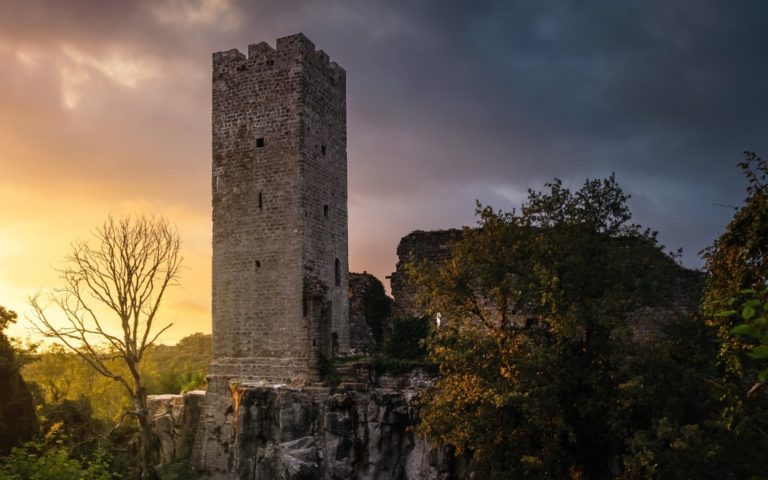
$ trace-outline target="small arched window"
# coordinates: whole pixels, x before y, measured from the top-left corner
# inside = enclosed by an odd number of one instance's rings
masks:
[[[340,261],[337,257],[337,259],[335,259],[335,284],[336,286],[340,286],[341,282],[341,270]]]

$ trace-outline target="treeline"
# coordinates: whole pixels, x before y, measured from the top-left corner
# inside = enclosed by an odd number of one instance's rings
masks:
[[[131,399],[114,381],[98,373],[81,357],[57,344],[44,346],[7,341],[0,330],[0,377],[24,379],[24,393],[18,385],[0,391],[0,440],[8,440],[0,448],[0,480],[43,479],[104,480],[112,478],[132,478],[139,474],[135,460],[138,434],[135,422],[124,413],[131,411]],[[142,363],[142,376],[146,381],[148,394],[183,393],[193,390],[206,388],[206,377],[212,346],[210,334],[195,333],[182,339],[175,345],[151,345]],[[187,478],[187,465],[182,464],[165,466],[154,473],[166,479]],[[119,373],[127,367],[118,359],[106,361]],[[3,310],[9,320],[15,318],[9,310]],[[3,426],[14,431],[5,433]]]
[[[99,419],[113,421],[118,419],[130,406],[130,399],[122,389],[115,388],[114,381],[97,373],[82,357],[59,345],[55,344],[42,348],[34,348],[23,353],[21,357],[23,363],[22,374],[30,389],[38,407],[58,404],[65,400],[84,400],[89,404],[94,416]],[[210,334],[195,333],[182,339],[175,345],[151,345],[142,362],[142,377],[146,383],[148,394],[183,393],[197,389],[205,389],[207,368],[211,358],[212,342]],[[112,360],[109,365],[116,371],[125,370],[125,365],[118,360]]]

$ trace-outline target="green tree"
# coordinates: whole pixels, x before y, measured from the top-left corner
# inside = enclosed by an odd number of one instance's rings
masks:
[[[423,397],[421,431],[439,443],[450,444],[473,457],[470,464],[477,474],[493,478],[652,478],[660,472],[677,472],[673,478],[691,478],[703,469],[684,455],[693,456],[696,448],[672,448],[686,443],[710,448],[723,430],[717,422],[719,413],[708,400],[703,410],[681,407],[703,395],[708,399],[714,396],[702,372],[711,372],[711,358],[704,354],[695,362],[685,359],[688,334],[663,342],[655,332],[643,333],[644,311],[661,312],[669,317],[676,292],[686,292],[691,313],[696,309],[698,276],[680,268],[658,243],[655,234],[632,223],[626,196],[613,178],[588,181],[574,193],[555,180],[544,193],[531,191],[519,214],[498,212],[478,205],[479,227],[465,230],[461,240],[454,244],[452,258],[442,266],[416,265],[410,269],[432,316],[438,313],[447,323],[429,344],[429,359],[439,366],[441,375],[434,390]],[[729,446],[711,454],[729,472],[740,472],[737,461],[728,462]],[[684,317],[669,325],[693,322]],[[675,393],[679,381],[684,393]]]
[[[23,441],[30,439],[37,429],[37,420],[35,415],[33,398],[19,371],[19,366],[15,356],[14,348],[4,333],[5,329],[16,320],[17,316],[15,312],[0,306],[0,455],[7,454],[12,447]]]
[[[133,408],[128,412],[137,420],[141,436],[139,462],[142,468],[142,478],[155,478],[152,466],[152,434],[146,398],[147,390],[141,371],[142,362],[148,349],[171,324],[158,325],[157,314],[163,297],[168,288],[176,284],[182,260],[180,253],[181,241],[177,231],[164,219],[140,217],[116,220],[111,217],[94,232],[95,245],[80,241],[74,245],[66,265],[60,272],[64,286],[50,294],[49,300],[64,318],[63,324],[49,315],[40,296],[30,299],[35,312],[34,321],[40,332],[59,341],[85,361],[96,371],[120,385],[131,399]],[[118,327],[111,328],[102,311],[109,312]],[[120,365],[120,369],[114,369],[114,360]]]
[[[723,233],[705,252],[707,278],[704,294],[704,310],[708,325],[716,334],[719,348],[718,359],[720,370],[718,380],[723,418],[730,432],[739,438],[754,439],[754,445],[765,444],[768,438],[768,394],[762,386],[766,379],[765,360],[768,356],[768,339],[765,326],[766,296],[765,290],[768,285],[768,163],[752,152],[745,152],[745,158],[739,165],[747,180],[746,197]]]
[[[768,289],[758,291],[751,289],[746,289],[739,292],[744,298],[740,304],[734,297],[725,302],[730,309],[718,312],[715,317],[735,317],[743,322],[732,328],[731,334],[743,336],[751,348],[746,352],[746,356],[754,360],[762,361],[763,365],[757,375],[757,381],[749,391],[748,395],[755,394],[768,380],[768,369],[764,363],[768,357]]]
[[[704,300],[709,324],[716,329],[721,343],[720,359],[728,375],[738,379],[742,377],[742,353],[754,348],[732,332],[733,327],[742,321],[735,315],[719,315],[728,305],[743,304],[753,292],[764,290],[768,284],[768,164],[753,152],[745,152],[745,160],[738,164],[748,180],[746,196],[742,206],[738,208],[724,232],[704,253],[708,275],[705,290]]]
[[[212,338],[210,334],[195,333],[181,339],[177,344],[172,346],[162,345],[155,345],[147,351],[146,360],[143,366],[143,372],[147,382],[147,391],[152,394],[175,393],[184,393],[191,390],[206,388],[206,376],[212,353]]]

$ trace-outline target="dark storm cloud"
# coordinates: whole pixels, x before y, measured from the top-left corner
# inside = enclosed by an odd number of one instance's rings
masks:
[[[231,49],[302,31],[347,70],[351,253],[354,267],[383,275],[393,269],[396,241],[412,229],[456,226],[471,223],[475,198],[507,210],[519,204],[528,187],[536,188],[556,176],[577,187],[587,176],[608,176],[612,171],[631,194],[637,221],[659,230],[669,248],[685,247],[687,264],[697,266],[696,251],[710,243],[732,213],[713,203],[739,203],[744,185],[735,165],[744,149],[754,149],[768,155],[768,61],[767,5],[764,1],[666,0],[387,1],[197,0],[7,0],[0,3],[0,58],[8,65],[17,46],[50,52],[50,66],[28,75],[46,76],[37,82],[21,74],[0,76],[0,101],[5,109],[32,112],[49,121],[36,129],[33,118],[18,120],[0,116],[0,125],[8,125],[32,145],[38,131],[50,132],[50,158],[63,151],[78,168],[77,175],[93,175],[105,182],[124,163],[135,167],[117,179],[161,196],[207,208],[209,183],[210,52]],[[143,60],[151,74],[135,86],[120,85],[121,75],[104,62],[117,52],[122,61]],[[57,100],[64,90],[68,67],[89,75],[87,83],[75,84],[79,107],[66,112]],[[41,166],[66,175],[67,164],[41,161]]]
[[[435,154],[441,165],[459,180],[497,179],[502,172],[522,183],[545,174],[565,176],[608,168],[621,168],[632,174],[672,168],[671,174],[688,174],[703,180],[713,180],[706,171],[726,163],[733,164],[742,148],[756,148],[766,127],[765,52],[768,36],[758,23],[768,9],[757,5],[736,7],[727,2],[608,2],[526,2],[462,11],[460,4],[441,8],[454,14],[429,28],[426,14],[423,23],[435,47],[423,53],[418,48],[399,50],[396,60],[384,54],[384,71],[408,71],[406,87],[399,78],[393,87],[380,89],[392,96],[369,110],[378,112],[377,121],[400,125],[404,136],[412,125],[425,144],[454,151],[455,155]],[[376,102],[377,95],[367,95],[365,102]]]
[[[410,209],[439,210],[469,184],[478,199],[492,198],[495,186],[523,190],[556,176],[578,185],[586,176],[605,176],[615,171],[627,190],[634,194],[633,206],[640,221],[660,230],[670,248],[685,247],[687,264],[697,265],[696,253],[713,239],[732,212],[712,204],[740,202],[743,182],[735,166],[745,148],[767,152],[768,85],[768,34],[761,22],[768,17],[768,5],[762,2],[690,1],[605,1],[585,2],[535,1],[523,2],[456,2],[387,4],[389,34],[367,35],[354,29],[347,37],[337,31],[319,33],[328,36],[328,50],[357,66],[350,75],[350,131],[363,130],[360,135],[350,135],[351,152],[368,154],[351,158],[363,166],[351,167],[354,193],[386,199],[412,195],[421,190],[438,189],[428,207],[414,201]],[[368,4],[371,25],[377,25],[375,9]],[[401,29],[393,28],[393,18],[401,19]],[[404,217],[419,215],[404,211]]]

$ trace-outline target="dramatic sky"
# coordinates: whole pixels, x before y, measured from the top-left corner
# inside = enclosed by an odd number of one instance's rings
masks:
[[[744,182],[735,165],[747,148],[768,155],[768,4],[763,0],[511,0],[505,1],[137,0],[0,0],[0,304],[27,315],[27,296],[57,285],[55,269],[75,239],[83,239],[110,214],[139,212],[164,214],[177,224],[184,241],[183,287],[167,298],[163,317],[177,323],[164,340],[170,343],[193,331],[210,331],[210,53],[236,48],[302,31],[347,70],[350,260],[352,271],[368,270],[383,279],[394,269],[396,242],[409,231],[472,225],[475,199],[502,209],[512,209],[524,199],[527,191],[557,176],[576,188],[588,177],[605,177],[613,172],[629,194],[636,221],[657,230],[667,248],[684,248],[684,264],[699,268],[698,252],[720,233],[733,211],[727,207],[743,200]],[[24,321],[10,332],[24,336]]]

